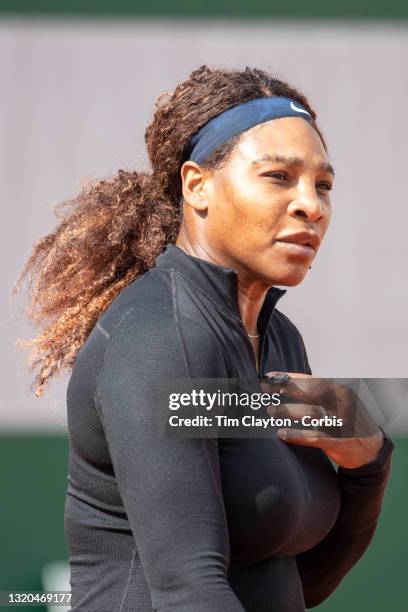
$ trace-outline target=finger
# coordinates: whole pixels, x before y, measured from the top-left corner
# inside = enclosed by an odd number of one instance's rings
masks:
[[[330,439],[343,438],[347,437],[347,425],[343,421],[332,415],[323,406],[319,405],[294,403],[282,404],[276,407],[272,406],[268,406],[266,410],[268,414],[276,419],[288,419],[289,421],[275,422],[276,425],[294,432],[305,431],[309,434],[313,434]]]
[[[269,384],[273,389],[278,387],[282,403],[297,403],[296,400],[306,404],[324,406],[326,414],[337,415],[342,409],[342,390],[340,386],[332,383],[330,379],[322,379],[303,375],[302,377],[291,379],[290,383],[283,385],[279,385],[272,382],[267,383],[263,388],[266,392],[270,393],[267,388]]]
[[[269,379],[269,378],[262,381],[260,384],[262,391],[269,394],[278,392],[281,397],[281,402],[283,403],[287,400],[300,400],[307,404],[308,399],[308,395],[301,386],[294,381],[284,382],[283,380],[278,383],[278,378],[274,379]]]
[[[326,411],[322,406],[318,405],[299,403],[283,403],[277,406],[272,405],[267,407],[267,412],[270,416],[274,416],[276,418],[289,418],[297,424],[303,417],[308,416],[312,418],[320,418],[326,415]]]
[[[277,431],[277,436],[284,441],[294,444],[324,448],[326,442],[330,437],[320,432],[312,431],[289,429],[282,428]]]
[[[266,377],[282,377],[285,375],[287,375],[292,378],[298,378],[296,377],[303,378],[312,378],[312,376],[311,375],[295,372],[286,372],[274,371],[270,371],[265,374]]]
[[[261,382],[262,389],[266,392],[270,392],[270,388],[278,388],[281,395],[284,396],[283,401],[286,398],[303,401],[305,403],[311,403],[314,399],[311,392],[317,387],[312,376],[299,373],[268,372]]]

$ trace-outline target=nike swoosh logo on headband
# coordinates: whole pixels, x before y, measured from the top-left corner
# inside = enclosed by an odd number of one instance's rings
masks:
[[[296,111],[299,112],[306,114],[309,116],[311,116],[310,113],[303,109],[299,108],[291,101],[290,105],[291,109]]]

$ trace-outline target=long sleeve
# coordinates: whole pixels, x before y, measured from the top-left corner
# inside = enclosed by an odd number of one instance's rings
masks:
[[[346,574],[359,560],[369,545],[375,532],[385,491],[391,470],[391,457],[394,447],[393,441],[384,433],[384,444],[375,460],[360,467],[352,469],[339,467],[337,472],[341,495],[341,508],[335,524],[326,537],[318,545],[296,557],[297,564],[303,588],[307,608],[313,608],[323,602],[338,586]]]
[[[232,590],[226,578],[229,564],[229,540],[219,470],[218,442],[214,439],[172,439],[160,437],[157,425],[158,408],[153,393],[154,383],[161,378],[215,377],[223,368],[222,359],[200,328],[190,320],[156,317],[152,311],[145,324],[142,312],[132,311],[116,326],[107,342],[103,363],[97,377],[95,405],[103,425],[119,489],[150,590],[154,610],[164,612],[244,612],[244,608]]]

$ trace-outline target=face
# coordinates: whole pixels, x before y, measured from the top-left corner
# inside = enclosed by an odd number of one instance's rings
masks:
[[[199,190],[206,207],[206,213],[202,223],[200,240],[205,240],[212,255],[226,265],[240,270],[242,274],[265,283],[290,286],[300,283],[314,260],[329,224],[331,213],[329,193],[333,183],[333,175],[326,152],[317,133],[304,119],[295,117],[278,119],[261,124],[244,133],[228,159],[220,168],[206,172]]]

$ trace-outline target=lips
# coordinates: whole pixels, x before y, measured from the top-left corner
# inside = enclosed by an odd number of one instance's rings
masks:
[[[281,242],[308,247],[316,251],[320,244],[320,238],[316,233],[312,232],[303,231],[301,232],[292,233],[290,234],[286,234],[276,237],[275,241]]]

